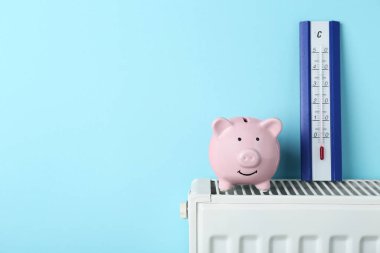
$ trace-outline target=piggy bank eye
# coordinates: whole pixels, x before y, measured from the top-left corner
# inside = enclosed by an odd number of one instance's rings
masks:
[[[256,141],[259,141],[260,140],[259,137],[256,137]]]
[[[239,141],[243,140],[239,137],[238,136],[238,141]]]

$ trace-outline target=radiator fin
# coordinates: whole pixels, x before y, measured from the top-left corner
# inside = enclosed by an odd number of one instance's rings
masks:
[[[240,239],[240,253],[257,253],[259,252],[258,245],[257,237],[256,236],[252,236],[246,235],[248,236],[242,236]]]
[[[329,252],[338,253],[344,253],[348,252],[348,240],[346,236],[332,236],[330,239],[330,248]]]
[[[360,239],[360,251],[361,253],[380,252],[380,246],[379,237],[375,236],[366,236]]]
[[[283,235],[279,235],[281,236],[272,236],[274,237],[270,238],[269,251],[271,253],[287,253],[289,252],[288,247],[288,240],[287,236]]]
[[[213,253],[227,253],[227,236],[214,236],[210,238],[210,252]]]
[[[317,253],[317,240],[318,240],[317,236],[303,236],[300,238],[299,245],[299,252],[302,253]]]
[[[321,181],[309,182],[297,180],[272,180],[270,190],[266,192],[262,192],[253,185],[237,185],[233,188],[227,191],[220,191],[217,180],[211,180],[211,194],[214,195],[287,195],[301,195],[340,196],[380,196],[380,180],[348,180],[340,182]]]

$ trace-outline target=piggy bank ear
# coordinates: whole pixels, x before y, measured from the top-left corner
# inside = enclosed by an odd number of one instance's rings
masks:
[[[260,125],[270,131],[273,135],[273,136],[277,137],[281,131],[282,129],[282,124],[280,120],[275,118],[270,118],[272,119],[268,119],[261,122]]]
[[[230,127],[232,126],[232,122],[224,118],[218,118],[214,120],[212,124],[212,127],[214,134],[219,135],[225,130]]]

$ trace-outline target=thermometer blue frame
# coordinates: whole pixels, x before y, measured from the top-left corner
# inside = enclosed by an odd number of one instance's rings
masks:
[[[338,181],[342,180],[342,159],[341,136],[341,110],[340,87],[340,23],[336,21],[319,22],[303,21],[300,25],[300,74],[301,108],[301,179],[307,181]]]

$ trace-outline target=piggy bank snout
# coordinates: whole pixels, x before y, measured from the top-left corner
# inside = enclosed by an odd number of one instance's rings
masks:
[[[260,162],[260,154],[255,150],[251,149],[247,149],[242,151],[238,154],[238,160],[239,164],[243,167],[248,167],[246,168],[254,167],[258,166]]]

